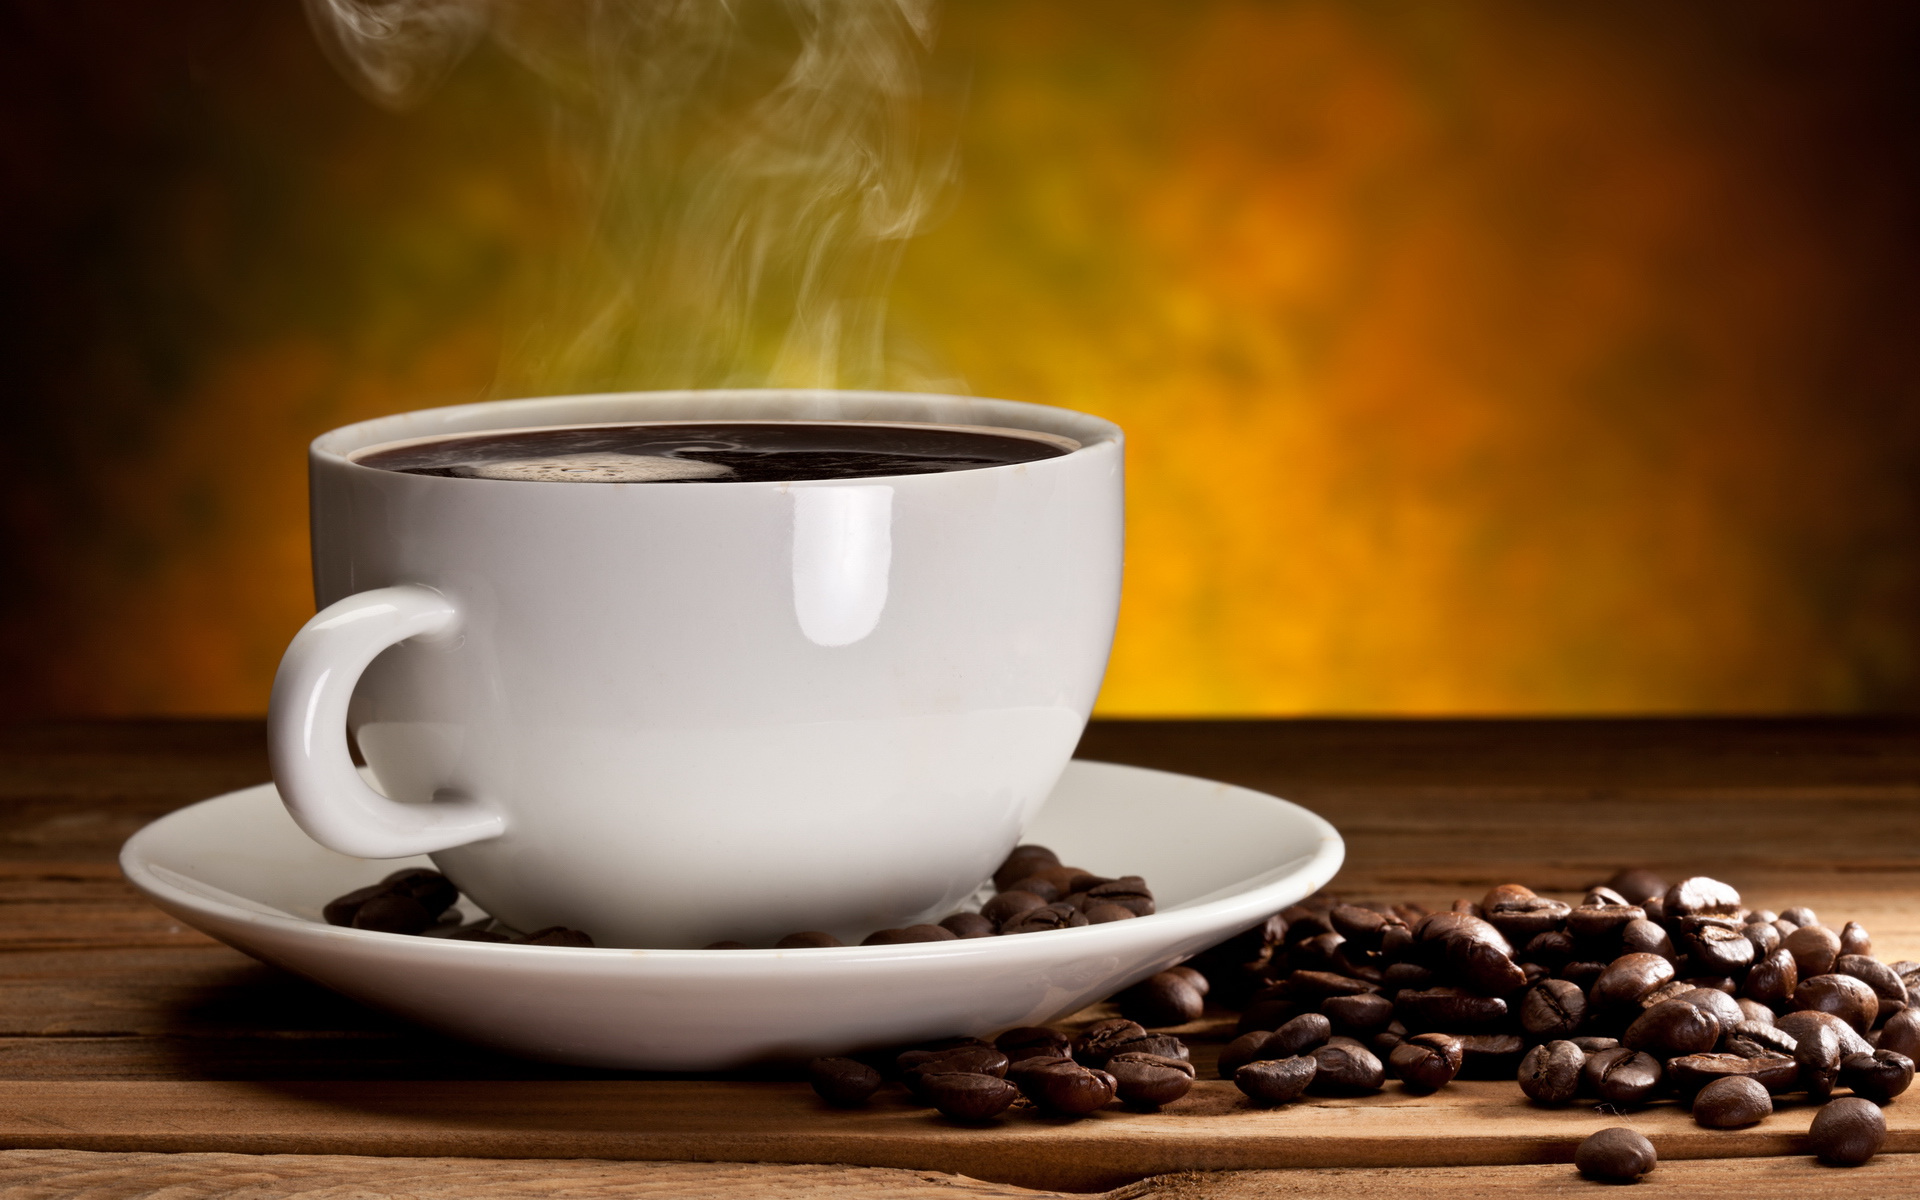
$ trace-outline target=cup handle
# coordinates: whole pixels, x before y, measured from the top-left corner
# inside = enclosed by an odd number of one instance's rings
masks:
[[[303,626],[283,656],[272,689],[268,722],[270,763],[275,784],[294,821],[314,840],[337,852],[361,858],[396,858],[428,853],[502,835],[506,827],[504,817],[473,800],[438,800],[429,804],[401,804],[381,795],[363,782],[346,745],[346,717],[353,690],[365,668],[386,648],[412,637],[454,634],[461,614],[445,596],[425,586],[403,585],[360,592],[327,607]]]

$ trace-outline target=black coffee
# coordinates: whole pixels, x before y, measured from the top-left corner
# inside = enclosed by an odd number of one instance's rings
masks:
[[[519,481],[604,483],[797,481],[911,475],[975,469],[1047,459],[1069,452],[1061,441],[983,430],[928,426],[827,422],[684,422],[525,429],[477,433],[371,449],[355,456],[355,461],[369,467],[422,475]]]

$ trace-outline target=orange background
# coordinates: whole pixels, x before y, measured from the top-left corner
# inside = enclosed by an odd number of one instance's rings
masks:
[[[1068,405],[1116,418],[1130,433],[1130,544],[1121,631],[1101,707],[1109,713],[1558,713],[1914,710],[1920,690],[1920,96],[1910,82],[1920,19],[1904,4],[1150,2],[968,0],[945,8],[941,56],[970,73],[954,208],[906,253],[893,310],[928,355],[977,393]],[[0,713],[258,713],[283,644],[308,614],[303,445],[319,431],[375,414],[496,395],[517,316],[515,278],[564,237],[565,217],[544,185],[540,95],[521,69],[483,48],[421,109],[395,116],[361,101],[327,68],[295,4],[10,3],[0,17],[0,253],[7,431],[0,489]]]

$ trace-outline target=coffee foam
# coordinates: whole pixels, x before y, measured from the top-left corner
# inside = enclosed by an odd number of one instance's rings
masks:
[[[609,452],[600,452],[513,459],[456,466],[453,472],[464,477],[512,481],[610,483],[651,482],[720,478],[736,473],[726,464],[691,459]]]

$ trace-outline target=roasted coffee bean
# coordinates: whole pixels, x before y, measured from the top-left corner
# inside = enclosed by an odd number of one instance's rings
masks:
[[[1545,967],[1539,964],[1529,962],[1520,964],[1526,983],[1530,987],[1552,977],[1552,973]]]
[[[1322,1013],[1330,1019],[1336,1031],[1357,1038],[1366,1038],[1385,1029],[1394,1019],[1394,1003],[1378,993],[1329,997],[1322,1004]]]
[[[1117,994],[1114,998],[1124,1016],[1148,1027],[1182,1025],[1198,1019],[1204,1011],[1204,996],[1183,976],[1164,970]]]
[[[1711,1053],[1674,1057],[1664,1065],[1670,1089],[1683,1098],[1692,1096],[1708,1084],[1718,1079],[1739,1077],[1753,1079],[1773,1095],[1798,1090],[1802,1073],[1798,1064],[1790,1055],[1772,1054],[1748,1057],[1727,1053]]]
[[[569,948],[592,948],[595,944],[592,938],[585,932],[561,926],[553,926],[532,933],[521,939],[517,939],[513,944],[524,945]]]
[[[1536,963],[1551,970],[1556,969],[1570,961],[1574,950],[1574,941],[1570,935],[1561,931],[1549,931],[1537,935],[1527,942],[1519,957],[1523,963]]]
[[[1654,1094],[1663,1081],[1663,1070],[1658,1060],[1643,1052],[1623,1047],[1588,1055],[1582,1070],[1582,1083],[1584,1088],[1608,1103],[1625,1106],[1642,1103]]]
[[[1067,1035],[1057,1030],[1045,1027],[1016,1027],[1000,1034],[992,1044],[1013,1062],[1035,1057],[1068,1056],[1071,1040]]]
[[[1140,1036],[1112,1043],[1108,1050],[1108,1058],[1123,1053],[1142,1053],[1153,1054],[1185,1061],[1190,1058],[1190,1051],[1186,1044],[1178,1038],[1164,1033],[1148,1033]]]
[[[1596,885],[1587,889],[1581,904],[1585,906],[1630,906],[1635,904],[1613,888],[1603,885]]]
[[[1024,911],[1009,919],[1001,928],[1002,935],[1023,934],[1073,927],[1085,926],[1089,923],[1085,914],[1065,903],[1055,903]]]
[[[1586,1053],[1591,1054],[1604,1050],[1618,1048],[1620,1044],[1617,1038],[1594,1036],[1579,1036],[1568,1039],[1572,1041]]]
[[[1830,972],[1840,952],[1839,937],[1831,930],[1819,925],[1803,925],[1784,938],[1781,946],[1794,957],[1799,976],[1804,979]]]
[[[1366,1043],[1373,1052],[1384,1061],[1401,1042],[1405,1041],[1408,1036],[1403,1025],[1395,1020],[1385,1029],[1366,1039]]]
[[[1084,911],[1088,925],[1096,925],[1121,920],[1133,919],[1139,915],[1130,909],[1111,903],[1090,904]]]
[[[1519,1034],[1482,1032],[1457,1034],[1463,1057],[1461,1077],[1471,1079],[1513,1079],[1527,1047],[1525,1040]]]
[[[1820,923],[1818,918],[1813,909],[1804,906],[1794,906],[1780,912],[1779,918],[1797,926],[1816,925]]]
[[[1729,975],[1748,967],[1754,961],[1756,946],[1741,931],[1714,926],[1707,926],[1686,934],[1684,938],[1687,951],[1696,969]]]
[[[1657,1163],[1657,1155],[1651,1142],[1637,1131],[1626,1127],[1611,1127],[1592,1134],[1580,1144],[1575,1153],[1575,1165],[1581,1174],[1598,1181],[1622,1183],[1634,1181],[1653,1170]]]
[[[1293,905],[1279,913],[1286,923],[1284,942],[1290,945],[1318,935],[1334,931],[1325,910],[1315,910],[1302,905]]]
[[[1889,1018],[1879,1033],[1878,1047],[1894,1051],[1920,1062],[1920,1008],[1910,1007]]]
[[[1683,981],[1689,989],[1708,989],[1717,990],[1731,998],[1738,995],[1738,985],[1731,977],[1722,975],[1697,975],[1685,977]]]
[[[1854,977],[1835,974],[1825,974],[1803,979],[1795,990],[1791,1004],[1796,1011],[1818,1011],[1828,1013],[1844,1021],[1857,1032],[1864,1033],[1872,1027],[1878,1016],[1878,998],[1867,984]]]
[[[1438,1033],[1423,1033],[1409,1036],[1393,1047],[1387,1061],[1391,1073],[1402,1081],[1408,1090],[1426,1092],[1438,1090],[1458,1076],[1464,1062],[1464,1053],[1459,1039],[1450,1034]]]
[[[1672,885],[1665,894],[1663,904],[1665,919],[1670,922],[1689,917],[1708,915],[1733,915],[1740,910],[1740,896],[1736,889],[1720,881],[1704,876],[1696,876]]]
[[[1571,982],[1589,994],[1590,1000],[1592,989],[1606,971],[1608,963],[1581,960],[1569,962],[1555,972],[1555,977]]]
[[[1647,953],[1628,953],[1613,960],[1594,981],[1589,992],[1589,1004],[1603,1008],[1623,1009],[1636,1005],[1643,996],[1675,978],[1674,966],[1667,958]]]
[[[1794,1034],[1796,1040],[1795,1059],[1800,1069],[1800,1085],[1815,1102],[1825,1100],[1837,1085],[1840,1068],[1844,1058],[1839,1033],[1835,1025],[1816,1025],[1803,1032]]]
[[[939,925],[927,924],[917,924],[908,927],[880,930],[870,934],[862,941],[861,945],[888,945],[950,940],[956,940],[956,933]]]
[[[1124,1053],[1109,1058],[1105,1070],[1115,1079],[1118,1098],[1130,1107],[1151,1111],[1181,1098],[1191,1089],[1195,1076],[1194,1067],[1187,1061],[1152,1054]]]
[[[1845,956],[1871,956],[1872,941],[1866,929],[1858,921],[1848,921],[1839,932],[1839,954]]]
[[[1083,889],[1088,897],[1090,905],[1100,903],[1111,903],[1130,910],[1137,916],[1152,916],[1155,911],[1154,897],[1141,876],[1128,875],[1117,880],[1103,881]]]
[[[1647,919],[1658,924],[1664,924],[1668,918],[1665,910],[1664,895],[1655,895],[1638,903],[1646,914]]]
[[[1778,949],[1782,939],[1778,930],[1771,923],[1750,922],[1742,927],[1742,933],[1754,946],[1754,961],[1760,961]]]
[[[1006,887],[998,889],[1001,895],[1012,893],[1023,893],[1039,897],[1042,903],[1052,903],[1063,899],[1065,895],[1061,887],[1054,879],[1044,875],[1034,875],[1015,881]]]
[[[1275,1037],[1274,1031],[1252,1031],[1235,1037],[1221,1052],[1217,1064],[1218,1076],[1223,1079],[1231,1079],[1240,1067],[1267,1057],[1265,1050]]]
[[[869,1066],[854,1059],[842,1057],[819,1057],[808,1064],[808,1079],[816,1093],[829,1103],[844,1107],[863,1106],[885,1082],[880,1073]]]
[[[1559,929],[1567,917],[1570,907],[1563,902],[1535,895],[1525,889],[1518,889],[1526,895],[1510,894],[1492,907],[1483,902],[1484,918],[1517,946],[1541,933]]]
[[[1519,1019],[1522,1029],[1535,1038],[1549,1040],[1569,1037],[1581,1026],[1586,1010],[1586,998],[1578,987],[1565,980],[1546,980],[1530,989],[1519,1004]]]
[[[1643,918],[1627,922],[1620,930],[1620,947],[1622,953],[1648,953],[1670,958],[1674,956],[1675,950],[1669,934],[1663,927],[1652,921]]]
[[[1585,1053],[1571,1041],[1557,1040],[1536,1046],[1526,1054],[1520,1065],[1518,1079],[1520,1089],[1537,1104],[1556,1106],[1570,1103],[1578,1091],[1581,1073],[1586,1057]]]
[[[1715,1016],[1723,1032],[1744,1021],[1746,1017],[1738,1002],[1730,995],[1720,989],[1695,987],[1673,998],[1689,1004]]]
[[[1505,1001],[1497,997],[1483,996],[1455,987],[1439,987],[1418,991],[1401,991],[1394,1000],[1396,1016],[1413,1032],[1444,1031],[1455,1032],[1485,1028],[1499,1024],[1507,1018],[1508,1007]]]
[[[1257,1030],[1271,1031],[1301,1013],[1305,1005],[1283,997],[1272,997],[1262,998],[1257,995],[1247,1006],[1237,1021],[1236,1035]]]
[[[996,1047],[984,1044],[967,1044],[945,1050],[932,1052],[931,1056],[912,1063],[904,1068],[904,1077],[911,1086],[916,1080],[935,1075],[955,1073],[989,1075],[1003,1078],[1010,1065],[1010,1057]]]
[[[840,939],[830,933],[815,931],[804,931],[785,935],[773,944],[775,949],[813,948],[834,947],[843,945]]]
[[[1629,903],[1640,904],[1651,898],[1664,895],[1668,889],[1667,882],[1654,872],[1641,868],[1620,870],[1607,881],[1607,885],[1624,897]]]
[[[352,928],[399,934],[417,935],[435,923],[436,915],[411,896],[399,892],[382,891],[358,903],[349,922]]]
[[[1712,1014],[1681,1000],[1669,1000],[1647,1009],[1628,1026],[1621,1040],[1624,1046],[1636,1050],[1644,1050],[1662,1059],[1678,1056],[1710,1052],[1719,1040],[1721,1024]]]
[[[1762,1084],[1750,1077],[1731,1076],[1714,1080],[1703,1087],[1694,1099],[1692,1113],[1697,1123],[1705,1128],[1725,1129],[1738,1128],[1757,1123],[1773,1112],[1770,1093]]]
[[[1837,1036],[1842,1054],[1868,1053],[1874,1048],[1854,1027],[1832,1014],[1814,1010],[1800,1010],[1787,1013],[1776,1019],[1776,1027],[1797,1039],[1804,1039],[1808,1030],[1817,1026],[1832,1028]]]
[[[1292,1018],[1274,1031],[1275,1041],[1269,1044],[1272,1048],[1261,1056],[1267,1058],[1283,1058],[1305,1054],[1326,1043],[1333,1034],[1330,1019],[1319,1013],[1306,1013]]]
[[[1373,993],[1380,990],[1379,985],[1366,981],[1320,970],[1294,970],[1287,980],[1293,995],[1304,997],[1312,1004],[1331,996]]]
[[[968,912],[957,912],[943,919],[939,924],[960,939],[970,939],[997,935],[997,924],[980,913]]]
[[[1836,1166],[1857,1166],[1869,1161],[1880,1149],[1886,1138],[1885,1118],[1879,1107],[1861,1098],[1849,1097],[1830,1101],[1814,1116],[1808,1135],[1809,1146],[1821,1161]]]
[[[1631,922],[1645,919],[1646,914],[1641,907],[1626,905],[1584,905],[1570,910],[1566,918],[1566,930],[1578,940],[1601,940],[1617,939]]]
[[[1327,914],[1334,931],[1359,948],[1370,951],[1379,950],[1384,933],[1390,922],[1397,923],[1397,918],[1368,909],[1350,905],[1335,905]]]
[[[979,1074],[945,1073],[923,1079],[917,1089],[918,1096],[949,1118],[968,1123],[985,1122],[1001,1114],[1019,1098],[1021,1093],[1015,1085],[999,1077]]]
[[[1034,1055],[1010,1061],[1006,1076],[1009,1081],[1014,1083],[1031,1098],[1032,1089],[1029,1085],[1029,1076],[1036,1072],[1063,1066],[1078,1066],[1071,1057],[1064,1055]]]
[[[1506,954],[1489,943],[1470,939],[1457,939],[1447,945],[1446,962],[1448,973],[1463,986],[1482,995],[1508,996],[1526,986],[1526,975]]]
[[[1883,1016],[1896,1013],[1907,1006],[1910,1000],[1908,990],[1903,980],[1886,965],[1868,956],[1855,954],[1845,954],[1836,959],[1833,973],[1854,978],[1866,984],[1875,994],[1879,1002],[1879,1011]]]
[[[453,883],[438,871],[425,868],[407,868],[393,873],[386,877],[380,886],[391,892],[406,895],[417,902],[436,918],[457,902],[459,894]]]
[[[1772,1055],[1792,1056],[1798,1043],[1792,1036],[1771,1025],[1748,1021],[1743,1021],[1724,1031],[1720,1047],[1722,1052],[1750,1058]]]
[[[1750,969],[1745,978],[1742,989],[1742,996],[1767,1005],[1778,1005],[1790,1000],[1799,982],[1797,963],[1790,949],[1783,945]]]
[[[1468,913],[1458,912],[1434,913],[1423,919],[1414,931],[1416,956],[1425,966],[1440,967],[1445,963],[1448,944],[1460,940],[1485,942],[1504,954],[1511,955],[1513,947],[1494,925]]]
[[[1638,1007],[1643,1010],[1664,1002],[1677,999],[1695,990],[1694,985],[1687,981],[1675,979],[1650,992],[1639,1000]]]
[[[1046,906],[1051,901],[1036,892],[1018,888],[1000,892],[981,905],[981,916],[998,927],[1026,912]]]
[[[1318,1060],[1309,1054],[1287,1058],[1258,1060],[1238,1068],[1233,1076],[1234,1085],[1254,1103],[1265,1105],[1286,1103],[1298,1098],[1315,1078],[1319,1065]]]
[[[1118,1084],[1115,1077],[1104,1070],[1088,1068],[1074,1063],[1062,1063],[1023,1071],[1017,1083],[1022,1092],[1046,1113],[1063,1116],[1082,1116],[1104,1107],[1115,1099]]]
[[[1318,1067],[1309,1085],[1313,1090],[1337,1094],[1377,1091],[1384,1086],[1385,1069],[1379,1058],[1363,1045],[1348,1039],[1338,1039],[1311,1051]]]
[[[1859,1096],[1880,1105],[1887,1104],[1908,1089],[1913,1079],[1916,1064],[1907,1056],[1891,1050],[1880,1049],[1869,1055],[1856,1054],[1843,1058],[1838,1082]]]
[[[1772,1009],[1753,1000],[1742,997],[1735,1000],[1743,1015],[1744,1021],[1770,1026],[1774,1024],[1775,1017]]]
[[[1385,968],[1381,985],[1383,992],[1396,993],[1402,990],[1421,990],[1433,986],[1438,980],[1437,974],[1429,968],[1409,962],[1396,962]]]
[[[1087,1027],[1071,1044],[1072,1055],[1077,1062],[1089,1067],[1101,1067],[1109,1056],[1120,1051],[1121,1044],[1146,1036],[1145,1028],[1131,1019],[1118,1018],[1103,1020]]]
[[[1045,868],[1061,866],[1060,860],[1053,851],[1043,846],[1024,844],[1014,848],[993,875],[996,889],[1004,889],[1014,882]]]
[[[1209,995],[1212,984],[1206,975],[1191,965],[1182,964],[1167,969],[1166,973],[1174,975],[1184,980],[1203,997]]]
[[[1345,940],[1336,933],[1325,933],[1294,943],[1288,950],[1288,964],[1296,973],[1303,970],[1346,976],[1340,960],[1340,952]]]
[[[750,948],[743,942],[735,940],[723,940],[710,943],[701,948],[705,950],[745,950]]]

